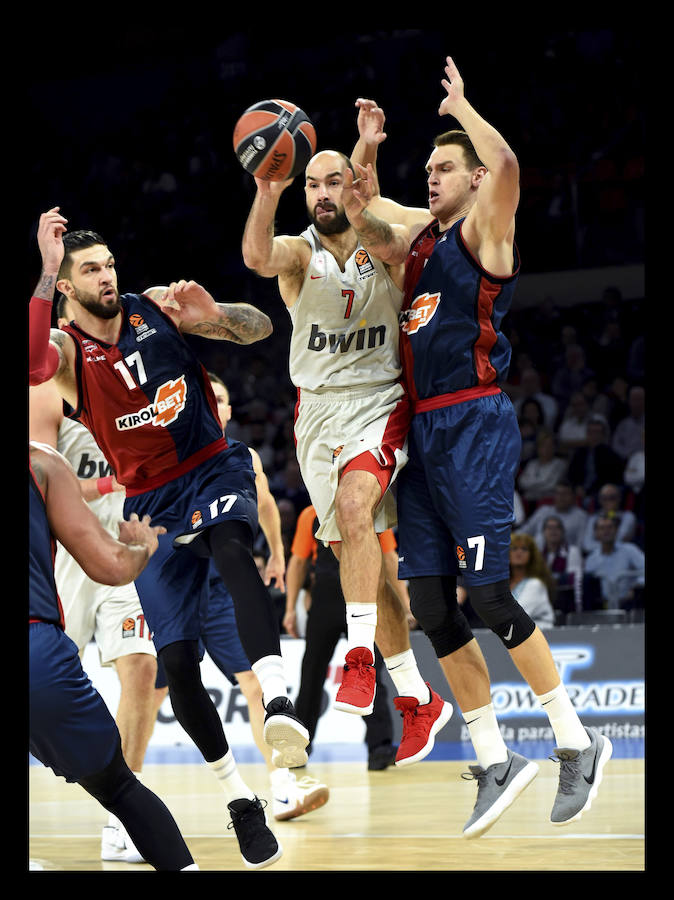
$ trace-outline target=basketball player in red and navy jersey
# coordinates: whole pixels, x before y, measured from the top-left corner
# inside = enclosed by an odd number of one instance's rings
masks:
[[[135,583],[167,680],[175,717],[197,745],[225,792],[247,866],[258,867],[274,862],[283,852],[265,824],[262,804],[241,779],[214,704],[201,682],[199,667],[199,608],[207,601],[209,560],[213,560],[234,601],[240,637],[262,688],[266,711],[264,738],[273,748],[273,760],[279,767],[295,767],[307,761],[308,730],[298,721],[287,695],[278,624],[270,597],[252,557],[252,541],[258,525],[255,477],[248,448],[225,439],[207,373],[184,338],[185,333],[248,344],[266,337],[272,329],[268,317],[247,303],[218,304],[200,284],[182,281],[172,283],[161,299],[118,291],[114,258],[104,239],[94,232],[66,232],[66,220],[57,207],[42,215],[37,236],[43,260],[43,274],[30,306],[30,384],[52,379],[75,418],[88,427],[120,483],[126,487],[125,513],[147,514],[168,530],[151,562]],[[60,330],[50,330],[51,302],[55,288],[67,296],[76,318]],[[239,832],[253,823],[259,846],[250,848]]]
[[[577,819],[590,805],[612,747],[605,737],[579,723],[544,636],[512,596],[509,587],[509,547],[513,516],[514,482],[522,443],[510,398],[498,387],[509,369],[510,345],[499,327],[511,301],[520,265],[515,239],[515,215],[519,200],[519,167],[516,155],[500,133],[480,116],[465,97],[463,81],[451,57],[446,58],[444,93],[438,114],[454,116],[462,127],[437,137],[427,163],[428,209],[405,207],[380,196],[374,167],[379,146],[385,138],[383,111],[372,101],[359,99],[359,138],[352,156],[361,178],[344,188],[346,213],[365,247],[388,264],[405,261],[405,294],[400,318],[402,368],[414,410],[409,439],[409,463],[401,474],[398,496],[400,578],[408,578],[412,612],[431,641],[464,716],[479,762],[471,768],[479,786],[475,810],[464,828],[465,837],[477,837],[487,830],[537,774],[537,766],[505,747],[491,702],[489,676],[483,655],[456,600],[456,577],[461,574],[475,610],[503,643],[549,717],[559,747],[555,752],[561,764],[560,786],[550,820],[558,826]],[[579,776],[584,769],[593,773],[590,786]]]
[[[145,859],[158,871],[198,870],[170,811],[158,797],[139,782],[123,758],[119,731],[107,706],[82,669],[77,646],[66,634],[63,611],[54,576],[54,557],[57,540],[71,552],[91,578],[110,585],[128,584],[139,574],[156,551],[163,528],[151,525],[149,516],[120,522],[118,539],[107,532],[82,497],[78,479],[68,461],[47,444],[29,444],[29,748],[34,757],[70,783],[79,783],[90,795],[121,820]]]

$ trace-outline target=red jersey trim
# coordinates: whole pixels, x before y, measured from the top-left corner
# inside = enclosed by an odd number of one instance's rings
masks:
[[[143,480],[142,485],[134,488],[132,484],[126,486],[126,497],[136,496],[158,488],[180,477],[225,449],[229,446],[224,437],[207,445],[177,465],[169,468],[153,478]]]
[[[501,393],[501,388],[496,385],[489,386],[478,386],[451,393],[444,394],[416,401],[414,412],[418,413],[458,404],[479,397],[492,395]]]

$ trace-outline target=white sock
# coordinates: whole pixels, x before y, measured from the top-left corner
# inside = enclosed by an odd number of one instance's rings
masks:
[[[507,748],[503,740],[492,703],[463,713],[463,717],[469,732],[472,743],[476,753],[478,765],[484,769],[494,764],[505,762],[507,758]]]
[[[430,702],[430,692],[418,669],[413,650],[410,648],[403,652],[384,659],[388,673],[393,681],[399,696],[408,697],[415,697],[421,705]]]
[[[183,868],[179,871],[190,871],[199,870],[198,864],[194,863]]]
[[[219,760],[212,762],[207,762],[221,786],[227,798],[227,804],[234,800],[245,798],[250,800],[254,800],[256,795],[245,783],[239,773],[231,749],[229,749],[224,757]]]
[[[537,698],[548,717],[559,748],[565,748],[583,750],[589,746],[591,741],[573,706],[563,683],[560,681],[559,685],[551,691],[542,695],[538,695]]]
[[[263,697],[263,703],[266,707],[270,701],[279,696],[286,697],[288,693],[283,660],[281,656],[270,655],[262,658],[253,664],[251,668],[258,678],[262,689]]]
[[[365,647],[371,651],[374,657],[374,644],[377,619],[377,603],[347,603],[346,608],[348,650],[358,647]]]
[[[289,781],[292,777],[289,769],[285,768],[278,768],[269,772],[270,781],[272,788],[275,788],[281,786]]]

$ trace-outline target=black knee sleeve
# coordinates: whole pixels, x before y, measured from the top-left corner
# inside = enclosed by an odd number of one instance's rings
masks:
[[[211,698],[201,681],[198,641],[178,641],[166,646],[159,651],[159,658],[164,669],[169,689],[171,704],[177,720],[192,739],[206,760],[210,762],[217,760],[226,754],[228,746],[224,733],[222,722]]]
[[[233,600],[237,627],[243,648],[251,664],[266,656],[281,655],[280,644],[280,623],[271,596],[260,575],[252,555],[252,534],[244,522],[233,521],[219,524],[208,530],[207,535],[208,546],[217,570]]]
[[[467,589],[471,604],[484,623],[501,639],[507,649],[512,649],[525,641],[534,631],[535,623],[513,597],[507,579],[488,585],[470,585]]]
[[[412,613],[429,639],[438,658],[442,658],[459,649],[473,638],[472,630],[457,602],[456,593],[456,579],[452,576],[426,576],[410,578],[409,583],[410,605]]]
[[[120,739],[118,738],[117,746],[111,762],[101,771],[79,780],[79,784],[104,807],[109,810],[117,806],[122,795],[134,785],[136,779],[123,758]]]

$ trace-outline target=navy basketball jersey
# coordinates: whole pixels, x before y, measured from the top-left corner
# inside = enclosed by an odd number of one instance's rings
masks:
[[[73,322],[63,328],[74,339],[77,350],[76,368],[78,406],[70,415],[89,429],[120,483],[125,484],[127,497],[158,487],[189,471],[227,446],[217,411],[217,404],[206,371],[174,323],[151,298],[136,294],[125,294],[120,297],[123,311],[121,327],[116,343],[109,344],[89,336]]]
[[[29,622],[38,621],[55,624],[64,629],[64,617],[54,578],[54,559],[56,547],[48,522],[44,497],[29,464]]]
[[[511,352],[509,342],[499,330],[503,318],[510,306],[519,270],[518,252],[515,247],[513,274],[507,277],[493,276],[481,267],[464,242],[461,233],[462,218],[445,232],[440,232],[437,219],[430,223],[421,233],[412,246],[406,262],[404,299],[400,319],[400,350],[405,380],[413,405],[419,400],[476,388],[480,389],[498,385],[507,375]]]

